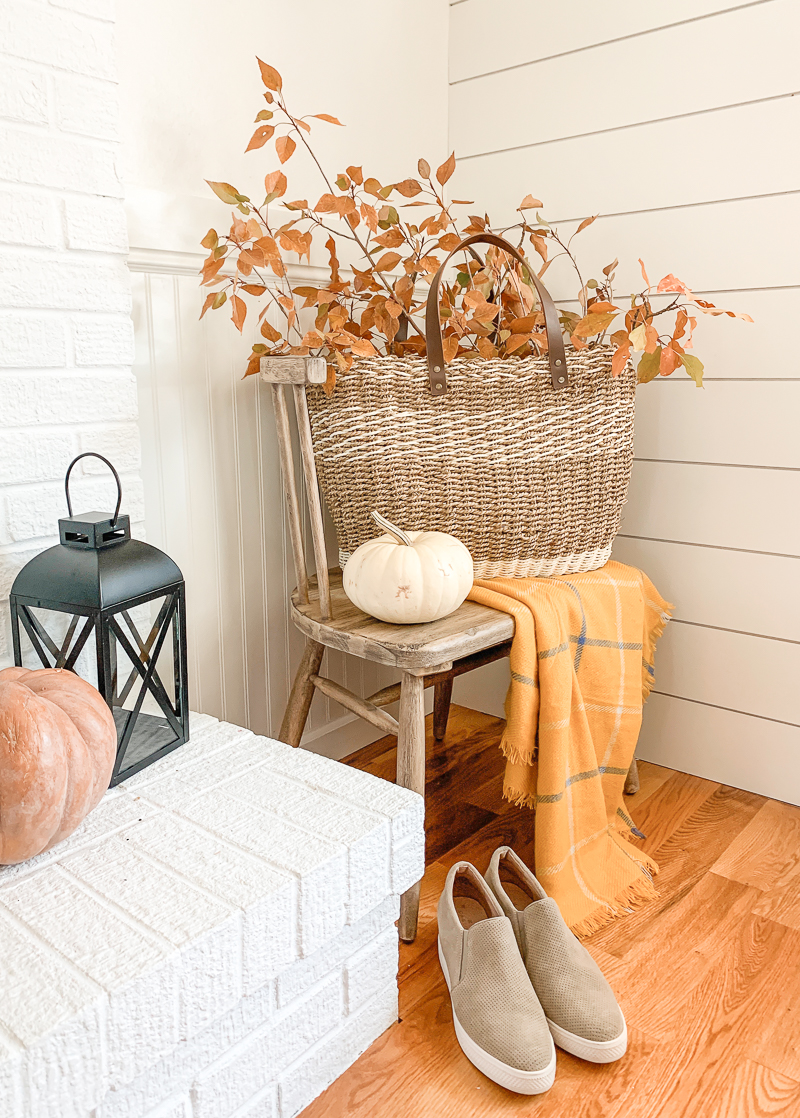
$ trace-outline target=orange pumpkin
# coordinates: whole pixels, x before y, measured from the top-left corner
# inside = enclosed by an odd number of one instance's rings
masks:
[[[117,737],[113,715],[97,690],[72,672],[59,669],[28,670],[17,666],[0,671],[0,866],[18,863],[46,850],[71,834],[101,799],[110,782],[116,754]]]

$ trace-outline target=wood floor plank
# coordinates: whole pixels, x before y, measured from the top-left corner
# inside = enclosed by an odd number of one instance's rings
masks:
[[[639,804],[633,796],[625,802],[631,807],[636,825],[647,837],[638,843],[647,853],[654,854],[684,822],[719,788],[718,784],[680,772],[675,772],[660,786],[657,796],[648,797]]]
[[[624,956],[649,929],[657,925],[662,915],[691,891],[705,873],[754,816],[761,805],[762,797],[720,785],[670,836],[664,843],[653,851],[659,866],[659,873],[654,880],[660,896],[598,932],[591,940],[613,955]]]
[[[495,814],[502,814],[515,808],[513,802],[503,797],[504,772],[500,771],[488,780],[478,786],[468,793],[468,802],[491,811]]]
[[[690,891],[661,913],[659,920],[644,929],[622,959],[606,952],[604,963],[598,960],[618,998],[626,1017],[658,1042],[673,1028],[688,994],[703,981],[708,971],[724,957],[752,909],[755,900],[760,894],[753,888],[707,873]]]
[[[635,807],[641,804],[658,790],[676,771],[644,760],[638,760],[638,766],[639,780],[640,784],[639,791],[627,799],[627,803]]]
[[[626,1099],[622,1111],[640,1118],[661,1118],[665,1115],[699,1118],[729,1113],[719,1109],[720,1099],[755,1048],[759,1036],[768,1028],[772,1011],[770,995],[789,965],[796,967],[797,942],[791,940],[799,935],[763,918],[748,916],[719,962],[711,968],[702,982],[690,991],[658,1045],[645,1076],[641,1077]],[[756,1084],[746,1086],[744,1099],[758,1094]],[[737,1109],[731,1113],[750,1118],[737,1101]]]
[[[746,827],[720,857],[713,867],[714,872],[729,879],[753,886],[763,891],[784,889],[786,885],[800,875],[800,807],[771,800],[766,802]]]

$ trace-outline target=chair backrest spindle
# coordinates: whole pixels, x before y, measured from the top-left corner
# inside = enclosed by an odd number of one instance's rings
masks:
[[[292,384],[306,494],[318,584],[321,620],[329,620],[332,615],[330,590],[322,511],[305,387],[306,383],[323,384],[327,374],[324,360],[320,358],[289,357],[265,358],[261,362],[261,378],[270,383],[274,408],[283,482],[299,599],[305,605],[309,600],[309,578],[302,533],[300,502],[296,486],[288,411],[283,385]]]

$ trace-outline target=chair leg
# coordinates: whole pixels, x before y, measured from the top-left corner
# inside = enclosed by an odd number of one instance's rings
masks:
[[[435,741],[442,741],[446,735],[454,679],[450,678],[434,685],[433,733]]]
[[[425,791],[425,737],[424,678],[404,672],[401,684],[397,754],[397,784],[424,795]],[[421,882],[417,882],[401,896],[399,930],[400,939],[408,943],[413,942],[416,936]]]
[[[625,780],[624,789],[624,794],[629,795],[636,794],[639,790],[640,786],[637,761],[635,757],[632,760],[628,773]]]
[[[315,688],[310,677],[318,673],[325,646],[308,638],[292,687],[279,733],[279,739],[294,747],[298,747],[307,719]]]

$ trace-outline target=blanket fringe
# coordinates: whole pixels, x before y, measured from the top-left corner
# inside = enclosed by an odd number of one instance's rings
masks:
[[[672,611],[674,607],[671,603],[665,603],[665,608],[660,613],[659,620],[655,624],[651,632],[652,647],[654,651],[658,641],[663,634],[667,623],[672,618]],[[655,682],[655,675],[650,675],[643,680],[642,697],[643,704],[647,701],[654,686]]]
[[[601,930],[620,916],[626,915],[650,901],[658,898],[659,894],[648,875],[636,880],[607,906],[597,910],[570,928],[579,939],[586,938]]]
[[[504,799],[508,800],[516,806],[521,808],[523,807],[535,810],[536,804],[536,794],[529,792],[521,792],[514,789],[504,783],[502,795]]]

